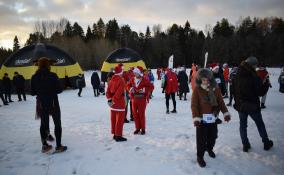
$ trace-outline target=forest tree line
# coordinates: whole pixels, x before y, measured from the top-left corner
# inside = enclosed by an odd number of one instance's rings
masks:
[[[237,64],[249,56],[256,56],[259,60],[261,64],[268,66],[283,66],[284,62],[284,23],[283,19],[278,17],[260,18],[253,18],[247,17],[239,20],[236,25],[232,25],[228,20],[224,18],[219,21],[213,26],[207,25],[204,32],[192,28],[188,20],[184,25],[174,24],[162,32],[161,25],[155,25],[150,29],[149,25],[144,33],[133,31],[129,25],[119,25],[116,19],[109,20],[106,24],[101,18],[98,21],[88,26],[85,32],[78,22],[71,23],[68,19],[63,18],[58,21],[49,20],[47,21],[36,21],[33,33],[30,33],[25,46],[39,42],[48,43],[56,46],[64,50],[80,64],[84,70],[95,69],[100,69],[103,62],[109,53],[115,49],[122,47],[127,47],[135,50],[142,55],[147,66],[151,68],[163,67],[167,67],[169,56],[174,54],[174,67],[183,65],[190,67],[192,63],[203,64],[205,52],[208,52],[208,62],[229,63],[228,65]],[[21,48],[17,37],[15,35],[13,49],[0,48],[0,64],[11,54]]]

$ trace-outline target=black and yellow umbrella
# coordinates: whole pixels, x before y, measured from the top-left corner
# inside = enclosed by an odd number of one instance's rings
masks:
[[[132,67],[140,66],[146,69],[146,66],[141,56],[135,51],[131,49],[127,48],[120,48],[110,53],[104,62],[101,69],[102,74],[101,77],[102,81],[106,82],[107,80],[107,73],[113,68],[119,64],[122,63],[124,68],[124,71],[127,71]]]
[[[32,76],[36,71],[38,67],[34,64],[39,58],[44,57],[48,58],[51,62],[55,62],[51,67],[51,71],[57,74],[62,84],[66,86],[66,81],[68,81],[70,87],[76,88],[76,81],[78,77],[78,74],[84,74],[79,64],[64,51],[54,46],[48,44],[38,43],[33,45],[27,46],[21,49],[13,54],[5,60],[0,70],[0,81],[6,72],[12,80],[15,71],[19,73],[19,74],[23,75],[26,80],[27,89],[29,89],[29,82]]]

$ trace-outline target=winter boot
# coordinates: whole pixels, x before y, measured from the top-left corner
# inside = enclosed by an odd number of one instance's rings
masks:
[[[42,147],[41,153],[42,152],[43,153],[47,153],[48,152],[52,149],[52,145],[44,144]]]
[[[121,136],[115,136],[115,141],[118,142],[122,142],[127,141],[127,139]]]
[[[208,154],[211,158],[215,158],[216,156],[214,152],[212,151],[214,150],[207,150]]]
[[[264,150],[268,151],[269,150],[273,147],[273,141],[270,140],[264,143]]]
[[[167,108],[166,114],[170,114],[169,110]]]
[[[134,131],[134,135],[135,135],[139,134],[140,130],[138,129]]]
[[[129,120],[125,119],[124,122],[125,123],[129,123]]]
[[[177,113],[176,109],[175,109],[170,112],[172,113]]]
[[[201,168],[202,166],[202,168],[206,166],[206,162],[205,162],[203,157],[197,157],[197,163],[198,163]]]
[[[67,146],[64,146],[60,145],[62,146],[57,146],[55,150],[56,154],[57,153],[63,152],[67,150]]]
[[[54,141],[54,137],[50,134],[48,135],[46,140],[50,142],[53,142]]]
[[[146,133],[144,129],[142,129],[141,134],[141,135],[145,135]]]
[[[232,106],[232,103],[228,103],[227,106]]]
[[[261,109],[265,109],[266,107],[264,103],[261,103]]]
[[[250,148],[251,150],[251,145],[249,144],[245,145],[243,145],[243,152],[248,152],[249,150]]]

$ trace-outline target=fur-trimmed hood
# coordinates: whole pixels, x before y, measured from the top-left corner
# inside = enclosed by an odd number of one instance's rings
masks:
[[[202,82],[202,78],[208,78],[210,83],[210,87],[216,87],[217,85],[213,75],[213,72],[211,70],[204,68],[202,68],[198,70],[196,77],[196,84],[199,88],[200,87]]]

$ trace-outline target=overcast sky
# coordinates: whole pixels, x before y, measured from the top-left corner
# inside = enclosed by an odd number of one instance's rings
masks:
[[[228,18],[231,23],[235,25],[240,18],[248,16],[255,17],[268,17],[273,16],[284,17],[284,0],[17,0],[0,0],[0,47],[12,47],[14,35],[17,35],[22,46],[30,33],[34,31],[34,22],[40,20],[58,20],[64,16],[72,22],[77,21],[86,31],[87,25],[91,25],[101,17],[106,22],[110,19],[117,18],[119,25],[129,24],[133,30],[144,33],[148,24],[151,28],[154,24],[161,24],[163,30],[167,29],[171,24],[176,23],[183,26],[187,19],[193,28],[200,30],[204,30],[206,24],[215,25],[217,21],[223,18]]]

